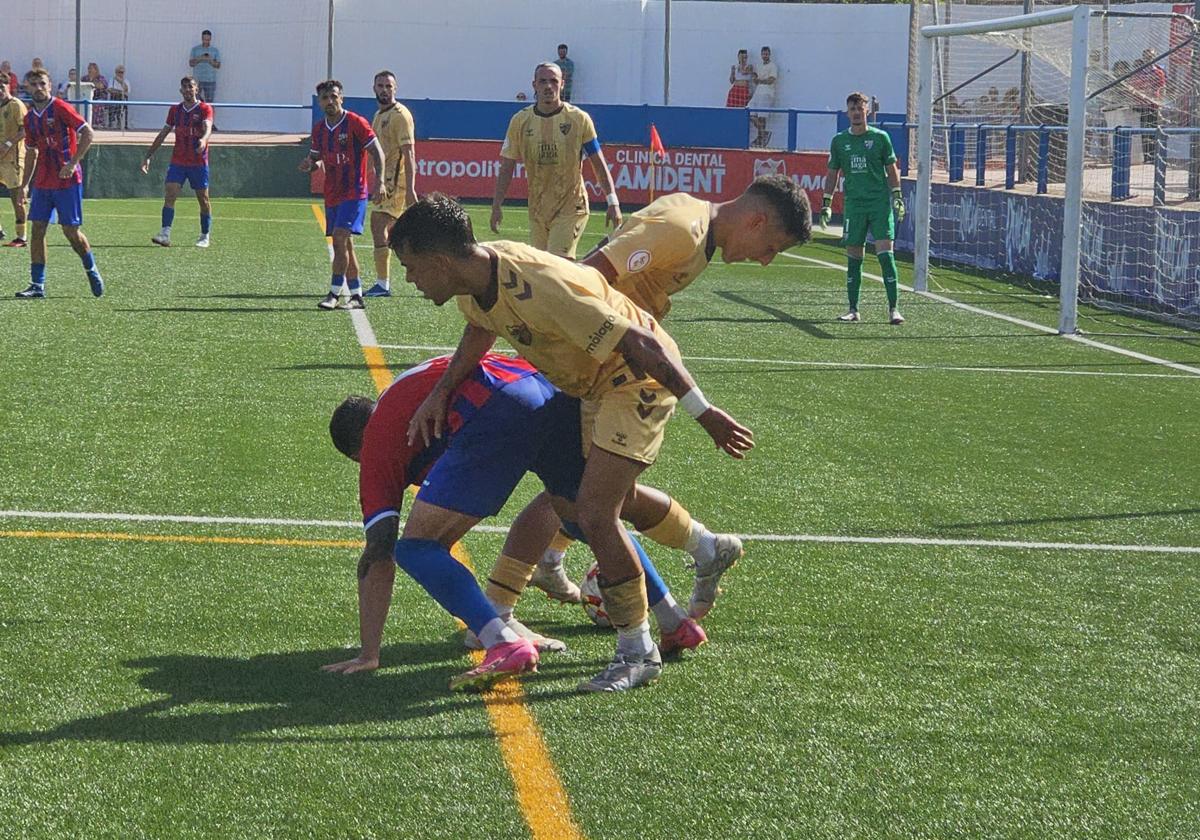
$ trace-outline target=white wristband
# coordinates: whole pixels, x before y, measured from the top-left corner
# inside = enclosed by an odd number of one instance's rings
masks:
[[[688,414],[694,418],[698,418],[704,413],[711,408],[711,405],[706,399],[701,390],[697,387],[692,387],[683,397],[679,399],[679,404]]]
[[[614,207],[619,206],[619,200],[617,194],[614,192],[606,194],[606,202],[609,207]]]

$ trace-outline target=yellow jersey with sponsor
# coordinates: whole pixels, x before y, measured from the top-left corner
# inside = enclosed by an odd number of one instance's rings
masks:
[[[521,243],[493,240],[483,245],[494,254],[493,265],[497,294],[496,302],[485,311],[473,296],[458,296],[457,304],[468,321],[507,340],[523,356],[563,392],[586,399],[598,399],[611,390],[638,380],[615,348],[632,324],[652,330],[670,354],[678,358],[677,346],[650,315],[608,284],[598,271]]]
[[[27,110],[25,104],[14,97],[10,97],[4,105],[0,107],[0,151],[7,151],[4,147],[5,140],[13,142],[13,148],[17,147],[16,137],[23,129],[24,118]],[[20,149],[18,153],[23,153],[24,149]]]
[[[658,199],[625,219],[621,226],[600,249],[616,271],[617,277],[612,285],[660,321],[670,309],[670,297],[690,284],[709,264],[713,250],[708,241],[712,214],[711,203],[684,193],[676,193]]]
[[[565,102],[560,109],[549,115],[540,114],[531,106],[521,110],[511,120],[500,153],[502,157],[524,163],[528,184],[528,203],[530,216],[547,222],[566,210],[574,212],[577,207],[587,208],[587,197],[581,166],[585,146],[595,149],[597,136],[592,119],[586,112]]]
[[[402,103],[396,102],[390,108],[377,110],[372,121],[372,128],[382,148],[387,169],[383,180],[390,187],[397,184],[403,190],[405,182],[405,162],[401,150],[402,146],[413,144],[415,139],[414,121],[410,112]]]

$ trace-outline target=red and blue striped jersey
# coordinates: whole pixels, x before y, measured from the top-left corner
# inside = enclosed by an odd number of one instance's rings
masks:
[[[60,169],[76,154],[78,128],[86,122],[69,103],[54,97],[41,112],[32,107],[26,113],[24,122],[26,147],[36,147],[38,155],[32,186],[38,189],[64,189],[83,182],[81,168],[76,164],[71,177],[64,179],[59,177]]]
[[[204,121],[213,122],[213,107],[207,103],[196,101],[190,109],[182,102],[169,108],[166,124],[174,130],[175,140],[170,163],[180,166],[189,167],[204,166],[208,164],[208,149],[207,144],[202,152],[197,152],[197,143],[205,132]]]
[[[377,140],[368,120],[350,111],[345,111],[341,119],[331,127],[324,118],[313,124],[311,151],[320,156],[324,171],[324,198],[326,206],[334,206],[346,201],[366,199],[368,195],[367,180],[367,158],[366,147]]]
[[[427,448],[419,436],[412,444],[408,444],[408,426],[417,409],[430,393],[449,365],[451,356],[443,356],[427,361],[400,374],[379,397],[372,415],[364,431],[360,453],[360,498],[365,528],[388,516],[399,516],[406,487],[420,484],[433,465],[445,450],[450,438],[501,388],[508,383],[537,374],[537,370],[523,359],[488,352],[474,371],[457,389],[449,401],[445,429],[441,438],[433,440]]]

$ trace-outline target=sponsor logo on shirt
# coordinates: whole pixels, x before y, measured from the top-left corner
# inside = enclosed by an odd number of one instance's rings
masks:
[[[639,249],[630,255],[627,262],[627,267],[630,272],[637,272],[641,271],[647,267],[651,260],[651,255],[649,251],[643,249]]]
[[[589,342],[585,351],[590,354],[598,347],[604,336],[613,330],[615,326],[614,315],[609,315],[604,322],[589,338]]]

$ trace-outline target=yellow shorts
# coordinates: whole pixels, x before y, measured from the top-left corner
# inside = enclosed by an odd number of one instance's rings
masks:
[[[531,237],[530,243],[535,247],[569,259],[575,259],[578,244],[588,221],[589,213],[586,203],[573,208],[569,206],[548,222],[536,219],[530,214]]]
[[[667,423],[674,412],[677,398],[653,379],[636,380],[631,377],[631,381],[605,394],[598,399],[582,401],[581,415],[584,451],[586,455],[591,445],[612,453],[649,465],[654,463],[662,444]]]
[[[369,212],[382,212],[397,219],[407,209],[405,188],[404,184],[386,184],[388,191],[388,197],[380,204],[369,204]]]
[[[0,183],[11,190],[19,187],[22,181],[23,169],[23,156],[18,153],[15,161],[11,160],[6,157],[0,157]]]

